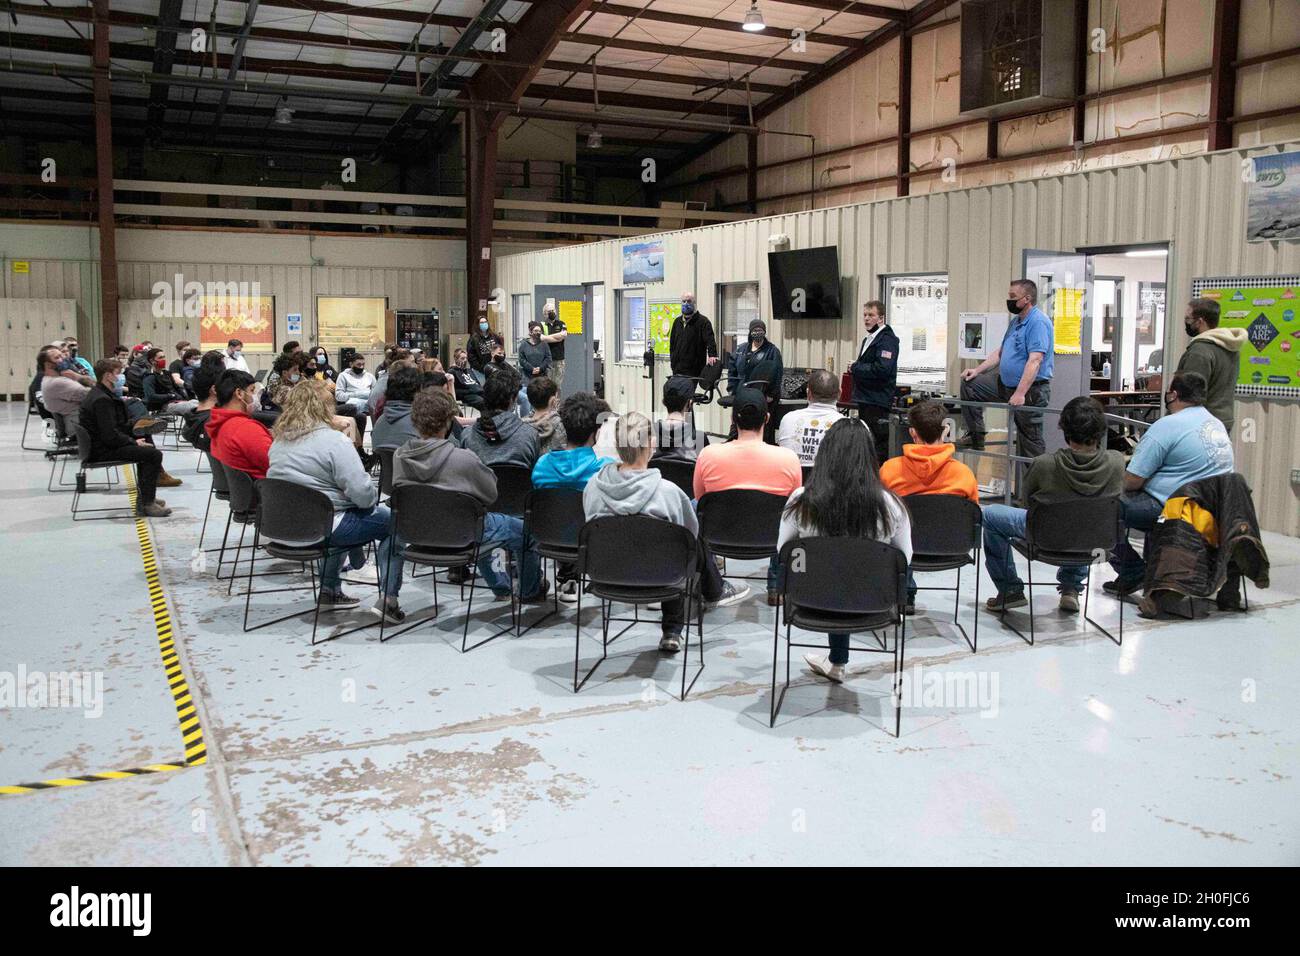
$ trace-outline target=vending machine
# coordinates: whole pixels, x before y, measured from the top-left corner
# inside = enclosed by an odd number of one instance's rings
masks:
[[[438,309],[434,308],[429,310],[395,310],[396,334],[395,342],[398,347],[409,349],[419,348],[429,357],[439,356],[440,336]]]

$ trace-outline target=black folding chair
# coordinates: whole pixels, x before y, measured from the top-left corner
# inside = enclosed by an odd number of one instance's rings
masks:
[[[439,612],[436,570],[471,565],[477,562],[486,509],[479,501],[465,494],[417,484],[405,484],[394,489],[389,504],[393,519],[393,534],[404,544],[401,555],[390,555],[390,565],[396,562],[396,574],[402,574],[406,563],[433,569],[433,613],[386,634],[385,622],[381,615],[380,642],[405,633],[436,618]],[[474,582],[471,578],[469,602],[466,608],[461,651],[466,653],[470,618],[472,614]],[[505,633],[508,629],[475,644],[475,648]],[[392,580],[392,566],[386,569],[385,580]]]
[[[497,478],[497,500],[486,511],[522,518],[525,513],[526,498],[532,489],[531,469],[513,465],[493,465],[489,467]]]
[[[67,462],[79,457],[79,447],[74,436],[69,434],[66,417],[58,413],[50,413],[55,429],[56,447],[45,451],[45,458],[51,462],[51,470],[47,485],[47,491],[54,493],[75,489],[76,481],[70,482],[65,480]],[[110,489],[115,484],[112,471],[106,474],[105,490]],[[56,470],[58,474],[57,482],[55,476]]]
[[[229,486],[223,467],[211,457],[210,451],[201,451],[203,459],[208,460],[211,477],[209,494],[204,516],[198,548],[202,552],[212,501],[214,497],[219,501],[228,502],[230,497]],[[222,550],[225,540],[223,536],[223,546],[207,550],[209,552]],[[227,531],[230,526],[227,522]]]
[[[641,515],[603,516],[586,522],[580,531],[577,564],[580,580],[575,631],[574,692],[578,692],[606,658],[609,645],[637,623],[654,623],[638,617],[640,606],[685,597],[681,700],[685,700],[704,668],[702,623],[704,606],[697,592],[698,542],[688,529],[664,520]],[[579,681],[583,581],[601,601],[602,655]],[[694,609],[699,647],[699,665],[688,686],[687,679],[692,611]],[[632,619],[611,617],[610,606],[615,601],[636,606],[638,615]],[[609,624],[614,621],[627,623],[613,638],[609,638]]]
[[[255,521],[257,506],[255,480],[251,475],[236,468],[225,465],[213,459],[214,471],[219,468],[224,472],[228,487],[229,513],[217,570],[217,579],[221,579],[221,569],[224,563],[227,539],[232,521],[240,525],[240,537],[236,547],[231,571],[228,582],[228,595],[232,594],[233,582],[238,574],[238,567],[248,525]],[[249,556],[250,565],[255,561],[256,547]]]
[[[649,466],[659,471],[663,477],[682,490],[691,499],[695,499],[693,481],[696,464],[694,460],[687,460],[668,458],[651,459]]]
[[[90,434],[79,422],[67,422],[73,430],[77,443],[79,465],[71,505],[73,520],[107,520],[117,518],[136,518],[136,509],[128,500],[128,504],[105,508],[88,509],[79,507],[81,497],[88,493],[111,491],[113,486],[112,478],[107,475],[103,485],[86,481],[90,472],[99,469],[113,469],[134,465],[131,461],[111,459],[90,461],[92,446]],[[94,518],[78,517],[85,514],[95,514]]]
[[[902,612],[906,599],[906,560],[902,552],[890,545],[870,539],[842,537],[816,537],[791,540],[780,551],[785,570],[781,618],[774,618],[771,725],[773,728],[790,683],[790,654],[792,646],[824,650],[826,645],[791,642],[791,627],[826,633],[874,633],[880,646],[850,646],[850,652],[892,653],[894,661],[892,693],[895,712],[895,738],[901,731],[901,683],[905,652],[906,618]],[[778,697],[777,670],[779,622],[785,623],[786,677]],[[876,631],[893,627],[892,650]]]
[[[813,469],[813,465],[801,465],[802,475],[802,483],[805,488],[808,484],[812,475]]]
[[[255,481],[257,504],[254,520],[253,552],[260,547],[274,558],[306,565],[310,574],[310,584],[306,586],[253,590],[253,560],[249,562],[243,627],[246,633],[311,613],[313,617],[311,644],[316,646],[320,612],[316,566],[328,557],[352,551],[351,546],[331,548],[328,541],[333,531],[334,512],[332,504],[324,493],[285,480],[268,478]],[[313,596],[313,607],[296,610],[250,627],[248,623],[252,594],[275,594],[305,591],[310,590]],[[335,639],[374,625],[372,619],[354,627],[332,633],[322,640]]]
[[[1083,586],[1084,597],[1083,616],[1090,623],[1118,645],[1122,645],[1124,601],[1118,594],[1119,613],[1118,638],[1088,615],[1091,572],[1094,563],[1114,550],[1124,533],[1118,496],[1094,498],[1073,497],[1052,501],[1030,501],[1026,522],[1026,538],[1011,540],[1012,547],[1028,561],[1027,577],[1030,632],[1028,638],[1008,620],[1006,607],[1000,611],[1001,622],[1032,646],[1035,640],[1035,621],[1033,609],[1033,587],[1056,582],[1034,582],[1032,573],[1033,563],[1037,561],[1054,566],[1086,566],[1088,570]]]
[[[20,442],[21,450],[38,450],[43,451],[47,450],[46,445],[30,446],[26,445],[28,429],[33,417],[42,422],[42,430],[44,421],[49,420],[54,413],[49,412],[36,397],[33,389],[29,388],[28,395],[27,412],[25,416],[23,432]]]
[[[391,496],[393,492],[393,467],[395,448],[380,448],[375,450],[379,458],[380,464],[379,489],[382,496]]]
[[[737,489],[704,494],[699,500],[697,506],[701,537],[714,555],[739,560],[760,560],[777,555],[780,525],[787,498],[762,491]],[[765,573],[760,575],[739,575],[734,577],[767,581]]]
[[[525,501],[524,527],[525,539],[535,542],[540,556],[544,561],[549,560],[556,570],[553,592],[553,607],[521,632],[527,632],[559,612],[558,565],[563,564],[576,564],[578,558],[579,536],[585,520],[582,490],[563,488],[546,488],[530,490]]]
[[[906,496],[902,499],[910,514],[913,553],[911,567],[912,573],[956,570],[957,578],[955,587],[917,587],[917,591],[924,590],[954,591],[953,622],[973,652],[977,651],[979,615],[979,559],[982,542],[982,511],[976,503],[964,497],[942,494],[918,494]],[[969,564],[975,567],[975,610],[972,634],[968,634],[959,621],[961,569]]]

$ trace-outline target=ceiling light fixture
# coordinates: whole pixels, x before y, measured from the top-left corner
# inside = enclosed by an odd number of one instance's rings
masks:
[[[587,140],[587,148],[592,149],[602,149],[603,141],[602,135],[599,130],[593,128],[589,134]]]
[[[766,26],[763,16],[758,6],[757,0],[754,0],[742,23],[742,29],[751,32],[760,32],[765,30]]]
[[[286,100],[282,98],[279,104],[276,106],[274,116],[274,123],[278,125],[288,125],[292,124],[294,111],[288,105]]]

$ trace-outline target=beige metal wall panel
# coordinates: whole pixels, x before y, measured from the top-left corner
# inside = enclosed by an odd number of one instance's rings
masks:
[[[1241,0],[1239,36],[1239,55],[1244,58],[1285,49],[1300,47],[1300,13],[1294,0]]]
[[[649,288],[651,298],[674,297],[691,283],[690,244],[699,245],[698,299],[712,318],[715,283],[759,278],[763,303],[768,300],[765,259],[768,235],[786,233],[795,247],[838,244],[849,315],[840,322],[770,323],[769,330],[791,366],[827,366],[841,372],[851,359],[858,337],[860,303],[877,295],[881,274],[945,270],[949,273],[951,313],[998,309],[1026,248],[1073,249],[1081,246],[1170,241],[1171,317],[1176,317],[1194,278],[1211,274],[1300,274],[1300,244],[1244,242],[1246,191],[1241,172],[1245,152],[1232,151],[947,191],[871,203],[812,210],[665,234],[667,282]],[[1288,475],[1300,462],[1300,403],[1244,401],[1238,403],[1238,419],[1253,420],[1253,442],[1244,426],[1235,434],[1238,467],[1254,485],[1262,524],[1268,529],[1300,536],[1300,508]],[[608,306],[602,342],[615,342],[614,291],[620,287],[621,245],[617,241],[505,257],[497,260],[497,283],[508,293],[531,292],[534,284],[605,281]],[[640,364],[619,364],[607,363],[607,395],[615,408],[654,410]],[[1166,353],[1176,357],[1186,348],[1180,322],[1169,321]],[[721,409],[702,408],[699,419],[711,431],[727,430]],[[955,336],[949,336],[949,388],[956,385]]]

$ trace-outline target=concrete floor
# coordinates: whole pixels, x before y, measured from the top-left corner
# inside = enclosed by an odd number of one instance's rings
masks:
[[[379,645],[376,628],[312,648],[298,620],[245,635],[240,627],[243,606],[191,561],[209,483],[190,451],[167,454],[167,467],[186,483],[163,494],[176,513],[149,523],[179,646],[210,755],[205,766],[0,797],[0,864],[671,864],[678,863],[1295,864],[1300,862],[1300,703],[1300,658],[1293,615],[1300,600],[1300,541],[1269,536],[1274,586],[1252,594],[1250,615],[1144,622],[1127,609],[1124,648],[1056,613],[1054,592],[1040,592],[1040,644],[1030,647],[985,615],[975,656],[938,614],[908,627],[908,689],[949,681],[949,697],[908,701],[897,741],[892,736],[887,659],[856,655],[849,683],[835,689],[812,681],[799,664],[776,729],[768,729],[773,611],[756,600],[706,616],[707,668],[686,704],[675,701],[680,662],[660,659],[653,626],[629,632],[580,695],[571,693],[573,620],[459,654],[459,601],[447,600],[441,622]],[[64,708],[0,708],[0,786],[183,761],[181,734],[164,674],[133,523],[112,521],[72,524],[68,495],[48,495],[42,455],[17,449],[23,407],[0,404],[0,519],[10,600],[0,628],[0,673],[73,670],[103,674],[103,715]],[[1093,610],[1108,627],[1117,620],[1116,604],[1096,592]],[[407,581],[403,604],[421,608],[427,584]],[[955,699],[956,680],[983,691],[978,701]],[[942,595],[922,596],[922,609],[951,610]],[[967,574],[962,616],[970,616],[975,596]],[[477,614],[473,633],[486,634],[491,614]]]

